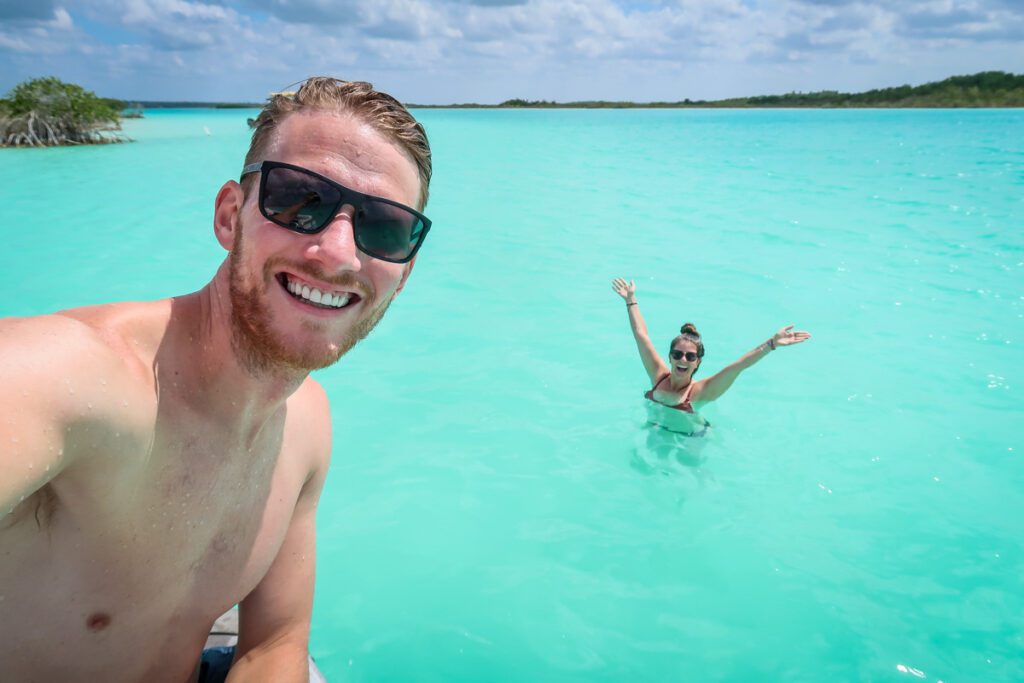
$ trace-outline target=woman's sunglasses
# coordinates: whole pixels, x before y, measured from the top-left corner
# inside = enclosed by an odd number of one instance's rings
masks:
[[[695,352],[689,351],[684,352],[680,350],[672,350],[670,353],[671,360],[678,361],[684,358],[689,362],[693,362],[697,360],[698,356]]]
[[[430,220],[414,209],[393,201],[351,190],[330,179],[302,167],[275,161],[263,161],[244,166],[241,177],[261,171],[258,203],[261,214],[277,225],[302,234],[314,234],[324,230],[344,205],[354,206],[353,225],[354,239],[358,248],[368,255],[381,260],[396,263],[406,263],[412,259],[422,244],[431,224]]]

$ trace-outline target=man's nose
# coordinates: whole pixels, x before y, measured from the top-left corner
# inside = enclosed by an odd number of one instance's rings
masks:
[[[347,271],[358,272],[361,267],[360,253],[354,239],[354,207],[345,204],[338,212],[324,230],[312,236],[312,241],[306,249],[306,257],[320,263],[327,272]]]

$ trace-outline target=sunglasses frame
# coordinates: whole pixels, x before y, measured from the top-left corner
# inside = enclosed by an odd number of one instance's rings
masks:
[[[365,249],[360,238],[360,224],[353,218],[353,236],[358,249],[372,258],[388,262],[404,264],[412,260],[422,245],[431,226],[431,220],[418,211],[404,204],[385,198],[356,191],[342,185],[327,177],[303,167],[283,162],[265,160],[247,165],[241,171],[240,182],[248,175],[259,172],[260,176],[257,203],[260,213],[268,220],[279,226],[294,232],[308,235],[321,233],[332,222],[344,205],[349,204],[358,208],[363,202],[370,200],[401,208],[418,218],[422,225],[420,233],[408,256],[398,259],[379,256]],[[314,230],[307,230],[281,222],[268,214],[264,206],[264,195],[269,172],[277,167],[306,174],[326,183],[340,192],[340,199],[331,216],[322,226]]]
[[[694,362],[699,360],[699,356],[695,352],[689,351],[684,352],[677,349],[670,350],[669,356],[672,360],[677,361],[686,358],[687,362]],[[692,355],[694,356],[692,360],[687,355]],[[678,358],[674,354],[680,354]]]

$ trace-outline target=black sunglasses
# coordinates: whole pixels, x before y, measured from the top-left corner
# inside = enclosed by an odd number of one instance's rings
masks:
[[[381,260],[396,263],[406,263],[414,257],[430,228],[431,221],[418,211],[394,201],[354,191],[328,178],[302,167],[275,161],[263,161],[244,166],[241,177],[261,171],[258,203],[261,214],[277,225],[302,234],[314,234],[324,230],[344,205],[352,205],[355,210],[353,218],[354,239],[358,248],[368,255]]]
[[[697,360],[698,356],[695,352],[689,351],[684,352],[680,350],[672,350],[670,353],[671,360],[678,361],[684,358],[689,362],[693,362]]]

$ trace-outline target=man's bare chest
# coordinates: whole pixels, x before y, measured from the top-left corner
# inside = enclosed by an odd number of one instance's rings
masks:
[[[145,660],[156,633],[163,644],[186,651],[218,614],[241,600],[259,583],[272,563],[287,532],[304,477],[280,440],[239,452],[200,429],[185,431],[159,431],[149,440],[123,435],[125,449],[102,454],[95,461],[105,463],[99,471],[59,478],[52,482],[52,512],[37,519],[31,514],[2,532],[7,550],[0,578],[5,611],[31,616],[31,623],[0,630],[11,649],[22,652],[26,662],[45,661],[45,651],[34,652],[39,644],[58,640],[75,652],[65,653],[77,662],[102,661],[127,647]],[[146,451],[135,452],[141,442]]]
[[[107,520],[98,519],[97,534],[104,528],[136,566],[158,565],[155,578],[165,585],[191,585],[193,595],[242,596],[261,579],[283,540],[302,485],[302,472],[295,466],[278,432],[245,446],[202,423],[193,423],[186,429],[174,422],[158,427],[143,467],[119,484],[120,508],[106,508]]]
[[[13,512],[0,523],[0,680],[186,680],[212,622],[225,609],[247,597],[267,575],[289,533],[300,495],[304,496],[299,529],[311,539],[311,519],[326,467],[325,443],[329,438],[329,412],[315,382],[284,396],[291,384],[276,391],[237,373],[215,346],[197,344],[183,333],[192,329],[176,301],[140,318],[137,307],[108,319],[103,312],[83,314],[94,330],[81,337],[87,353],[75,354],[77,366],[20,416],[19,430],[36,435],[35,441],[19,436],[24,469],[38,473]]]

